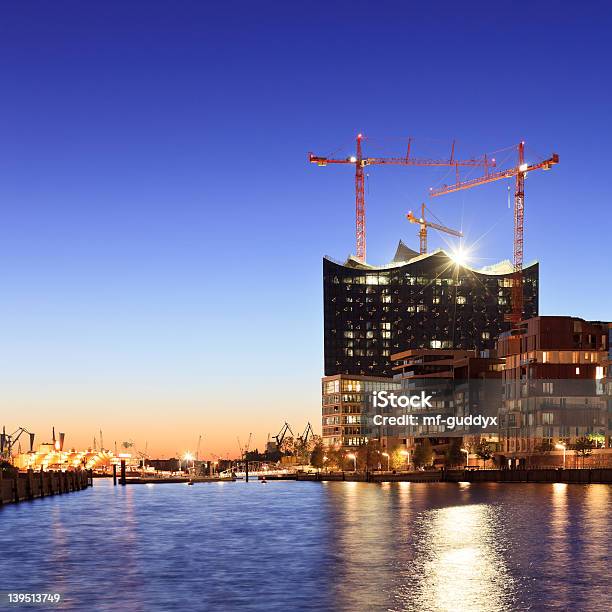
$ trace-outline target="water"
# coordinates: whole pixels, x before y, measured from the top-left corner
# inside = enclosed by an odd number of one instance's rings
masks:
[[[0,591],[58,592],[63,595],[62,609],[147,611],[160,610],[409,610],[421,611],[612,610],[609,545],[612,486],[594,485],[397,483],[391,484],[290,482],[139,485],[113,487],[109,480],[96,480],[94,489],[0,508]]]

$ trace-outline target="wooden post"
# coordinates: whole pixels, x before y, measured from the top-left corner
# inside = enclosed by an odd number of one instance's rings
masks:
[[[34,487],[33,470],[28,468],[27,473],[27,486],[26,493],[29,499],[33,499],[34,497]]]
[[[245,481],[248,482],[249,480],[249,474],[248,472],[249,464],[248,460],[245,460]]]
[[[125,459],[121,459],[121,469],[120,484],[122,485],[126,485],[126,463]]]
[[[113,485],[116,486],[117,484],[117,468],[116,463],[113,463]]]

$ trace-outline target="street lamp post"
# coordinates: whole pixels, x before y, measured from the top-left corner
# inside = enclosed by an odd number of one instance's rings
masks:
[[[390,469],[390,457],[389,453],[385,452],[383,452],[382,455],[383,456],[387,458],[387,471],[391,470]]]
[[[469,467],[469,452],[467,449],[461,448],[460,450],[461,452],[466,454],[466,468]]]
[[[559,450],[563,450],[563,469],[565,469],[566,465],[566,444],[562,442],[558,442],[560,443],[555,444],[555,448]]]
[[[409,451],[405,450],[401,450],[400,453],[400,454],[406,458],[406,464],[407,472],[409,469]]]

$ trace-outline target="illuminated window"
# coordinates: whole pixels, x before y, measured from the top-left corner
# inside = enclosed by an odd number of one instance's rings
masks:
[[[465,305],[466,303],[466,297],[464,296],[457,296],[456,303],[460,305]]]
[[[579,375],[580,373],[580,367],[576,367],[575,370],[576,375]]]

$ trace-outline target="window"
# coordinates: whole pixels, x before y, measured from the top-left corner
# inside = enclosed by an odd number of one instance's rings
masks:
[[[466,297],[464,296],[457,296],[456,303],[460,305],[465,305],[466,303]]]
[[[549,425],[553,424],[553,413],[549,412],[543,412],[542,415],[542,424]]]
[[[580,367],[576,367],[575,370],[575,374],[578,375],[580,374]]]
[[[550,394],[554,393],[553,392],[553,383],[551,382],[544,382],[543,385],[543,393]]]
[[[486,340],[490,339],[490,332],[485,331],[484,333],[483,331],[481,335],[482,339]]]

